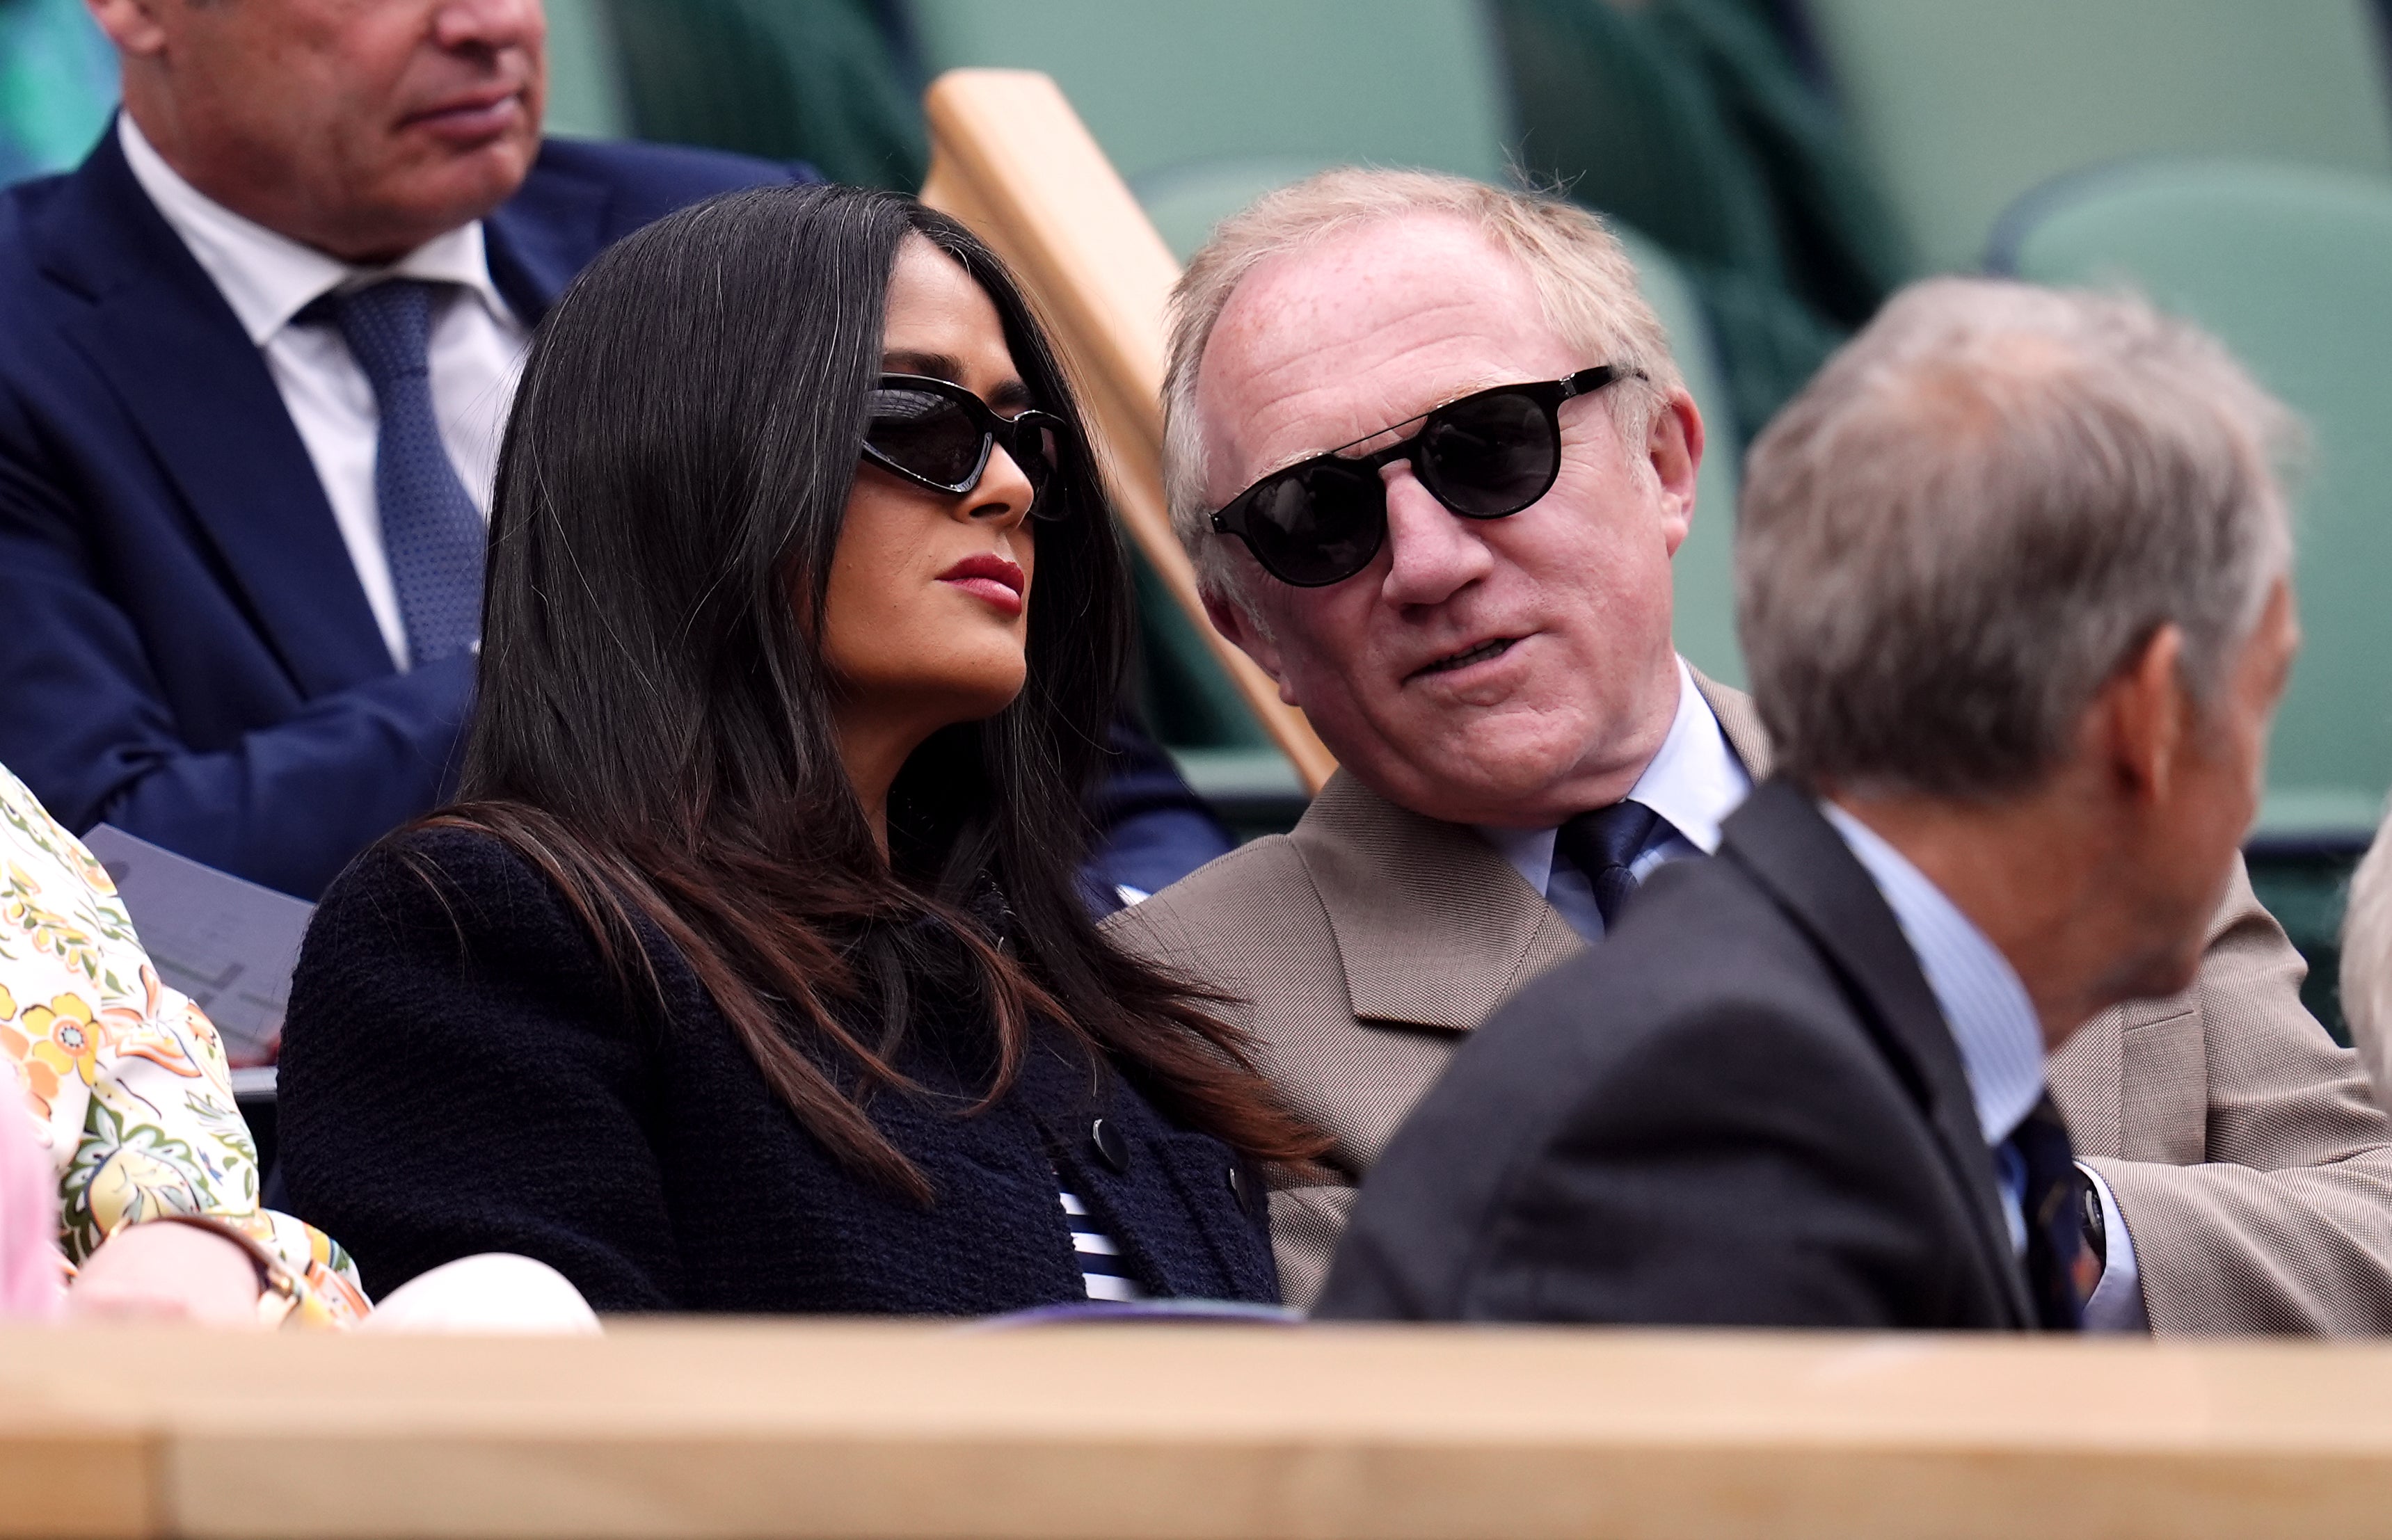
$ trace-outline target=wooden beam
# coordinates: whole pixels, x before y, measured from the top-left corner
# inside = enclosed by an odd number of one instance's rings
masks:
[[[828,1540],[1568,1540],[2139,1536],[2336,1539],[2392,1529],[2392,1346],[2359,1343],[1893,1337],[1445,1327],[1061,1326],[995,1332],[929,1324],[617,1322],[604,1339],[486,1339],[235,1334],[159,1328],[0,1330],[0,1535],[255,1540],[625,1540],[774,1535]]]
[[[1215,630],[1202,609],[1194,569],[1170,527],[1163,492],[1160,400],[1165,356],[1164,304],[1179,268],[1160,237],[1051,78],[1031,71],[957,70],[939,77],[925,96],[933,155],[922,199],[968,225],[1016,270],[1049,325],[1085,398],[1116,507],[1133,539],[1238,688],[1254,716],[1316,793],[1336,764],[1301,713],[1282,703],[1269,677]]]

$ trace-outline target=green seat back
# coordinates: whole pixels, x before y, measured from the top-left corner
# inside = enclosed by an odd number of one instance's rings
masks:
[[[618,138],[630,132],[630,121],[611,16],[598,0],[546,0],[548,90],[544,126],[548,133],[592,138]]]
[[[1921,259],[1931,271],[1973,268],[1996,217],[2023,193],[2062,173],[2153,151],[2254,156],[2379,172],[2392,171],[2392,121],[2371,0],[1807,0],[1810,16],[1850,122],[1876,165]]]
[[[907,0],[911,22],[928,71],[971,66],[1035,69],[1052,76],[1183,261],[1218,220],[1260,194],[1331,164],[1348,163],[1420,167],[1502,181],[1511,120],[1496,38],[1479,5],[1459,0]]]
[[[644,139],[710,146],[775,160],[806,160],[835,181],[914,190],[927,168],[927,140],[913,86],[902,76],[869,0],[605,0],[617,43],[632,130]]]
[[[2297,581],[2305,643],[2275,728],[2261,838],[2364,842],[2392,783],[2392,607],[2384,595],[2392,566],[2392,184],[2310,168],[2247,162],[2188,162],[2131,167],[2062,185],[2022,214],[2009,239],[2006,265],[2035,282],[2134,287],[2218,335],[2264,383],[2302,415],[2313,434],[2307,472],[2296,487]]]
[[[74,167],[90,152],[109,121],[118,99],[118,66],[113,47],[80,0],[0,0],[0,184]]]
[[[1741,689],[1747,679],[1736,633],[1733,577],[1733,550],[1741,448],[1726,408],[1726,394],[1714,343],[1693,288],[1678,264],[1657,243],[1614,222],[1613,226],[1638,268],[1643,291],[1668,333],[1673,356],[1705,421],[1710,441],[1698,474],[1696,512],[1690,532],[1673,560],[1674,636],[1679,652],[1711,679]]]
[[[1155,175],[1203,162],[1280,158],[1424,166],[1492,179],[1502,176],[1508,123],[1494,39],[1478,6],[1467,0],[906,0],[916,39],[929,73],[971,66],[1034,69],[1051,75],[1134,189]]]

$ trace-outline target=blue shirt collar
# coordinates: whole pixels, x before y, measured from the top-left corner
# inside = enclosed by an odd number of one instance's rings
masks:
[[[1820,809],[1869,874],[1898,922],[1943,1012],[1961,1057],[1982,1135],[1990,1147],[2005,1142],[2044,1094],[2046,1081],[2041,1025],[2026,990],[2007,959],[1941,890],[1892,845],[1841,808],[1823,800]]]

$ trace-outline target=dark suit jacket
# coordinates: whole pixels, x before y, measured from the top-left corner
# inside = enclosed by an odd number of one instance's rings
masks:
[[[73,831],[105,821],[214,866],[312,899],[358,850],[447,796],[472,691],[470,658],[396,672],[305,447],[261,356],[208,277],[138,186],[111,130],[77,172],[0,190],[0,758]],[[673,210],[724,190],[812,177],[812,172],[702,149],[550,140],[520,191],[484,222],[491,278],[522,320],[535,326],[571,278],[609,242]],[[1155,887],[1228,849],[1228,842],[1164,760],[1161,779],[1112,834],[1114,858]]]
[[[1611,938],[1532,983],[1463,1047],[1369,1173],[1317,1310],[1321,1316],[1925,1329],[2029,1327],[2034,1316],[1957,1051],[1915,957],[1872,881],[1804,793],[1773,780],[1726,823],[1719,859],[1657,872]]]

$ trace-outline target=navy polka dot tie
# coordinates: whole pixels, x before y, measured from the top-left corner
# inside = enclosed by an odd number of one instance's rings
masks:
[[[336,325],[373,389],[380,415],[374,483],[385,551],[400,607],[412,662],[418,666],[470,650],[479,636],[486,524],[442,444],[430,388],[428,350],[435,285],[414,279],[388,279],[362,289],[328,296],[308,308]]]

